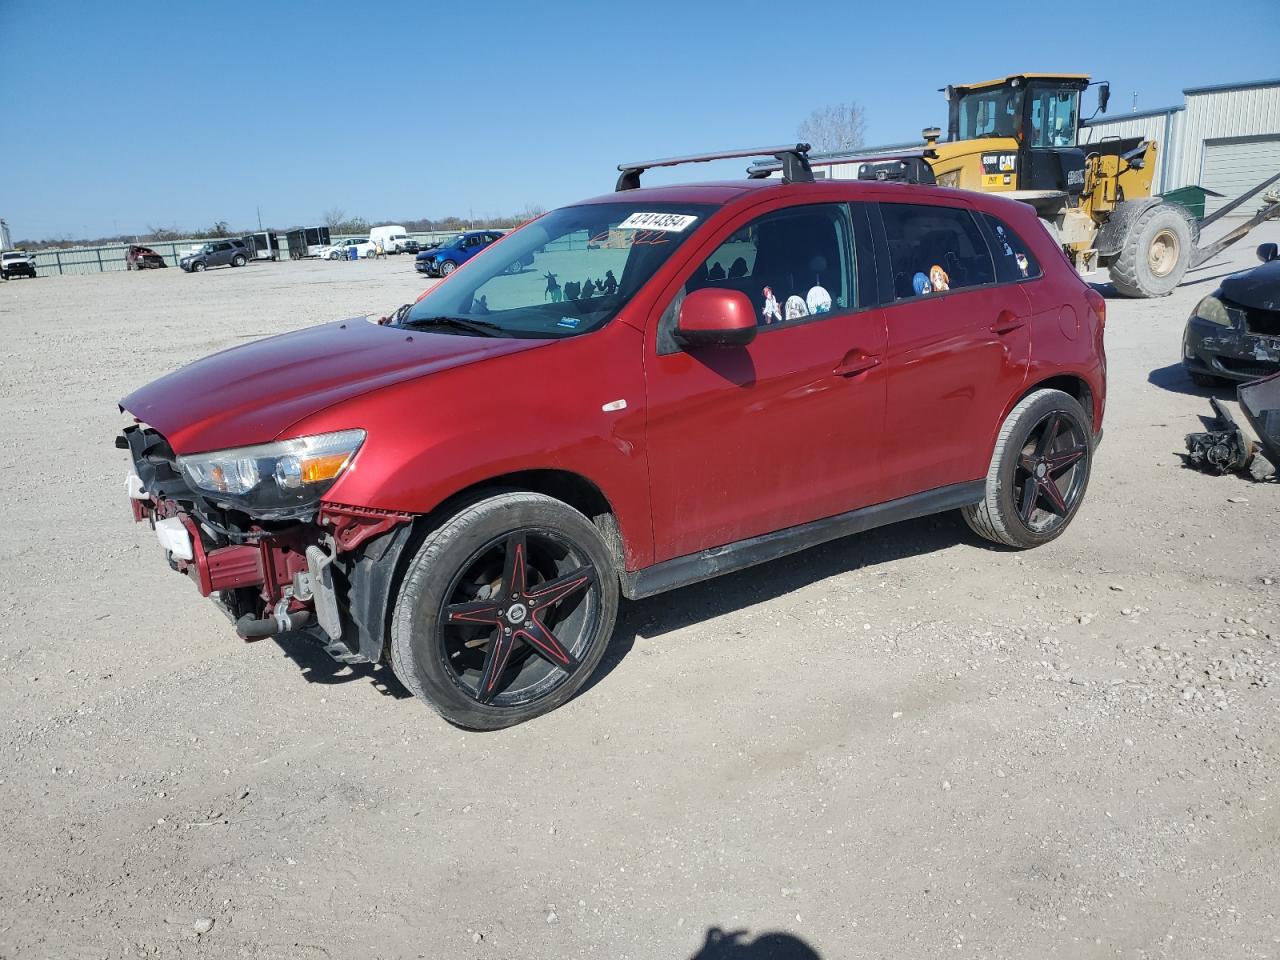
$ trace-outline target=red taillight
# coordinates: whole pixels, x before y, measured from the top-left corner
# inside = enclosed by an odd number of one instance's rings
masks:
[[[1093,312],[1097,317],[1101,326],[1105,327],[1106,315],[1106,302],[1104,297],[1090,286],[1086,292],[1086,299]]]

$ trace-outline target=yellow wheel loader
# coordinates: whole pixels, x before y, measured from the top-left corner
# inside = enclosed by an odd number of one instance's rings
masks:
[[[1200,222],[1184,207],[1151,194],[1157,144],[1142,138],[1096,137],[1081,143],[1080,97],[1089,86],[1097,86],[1097,112],[1104,112],[1110,95],[1108,83],[1091,84],[1086,74],[1025,73],[965,86],[947,86],[943,91],[949,105],[946,140],[938,128],[925,129],[923,149],[876,156],[810,156],[813,165],[859,163],[860,178],[901,179],[1001,194],[1030,203],[1082,275],[1102,266],[1109,268],[1114,287],[1129,297],[1154,297],[1170,293],[1181,281],[1186,269],[1203,263],[1263,221],[1280,214],[1280,199],[1269,196],[1258,214],[1209,246],[1198,247],[1199,231],[1280,180],[1280,172]],[[759,165],[757,175],[766,175],[772,165]]]

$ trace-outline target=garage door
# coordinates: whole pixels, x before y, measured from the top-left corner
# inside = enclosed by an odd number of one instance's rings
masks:
[[[1208,197],[1205,213],[1211,213],[1226,202],[1280,172],[1280,135],[1224,140],[1206,140],[1200,184],[1225,195],[1221,198]],[[1237,213],[1250,215],[1258,209],[1255,201],[1250,201],[1238,208]]]

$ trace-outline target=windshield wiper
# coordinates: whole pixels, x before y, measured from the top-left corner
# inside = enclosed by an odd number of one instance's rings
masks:
[[[407,328],[412,328],[434,326],[446,326],[483,336],[502,336],[506,333],[500,325],[491,322],[480,320],[471,320],[450,316],[436,316],[424,318],[404,320],[400,325]]]

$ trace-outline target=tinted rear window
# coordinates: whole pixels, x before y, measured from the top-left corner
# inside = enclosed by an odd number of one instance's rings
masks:
[[[991,246],[994,256],[997,279],[1002,282],[1013,282],[1024,279],[1040,277],[1042,272],[1038,262],[1025,242],[1016,231],[997,217],[989,214],[982,214],[990,234]]]
[[[912,204],[882,203],[880,207],[889,248],[894,280],[895,298],[900,299],[993,283],[995,276],[991,256],[981,230],[970,212],[963,208]]]

